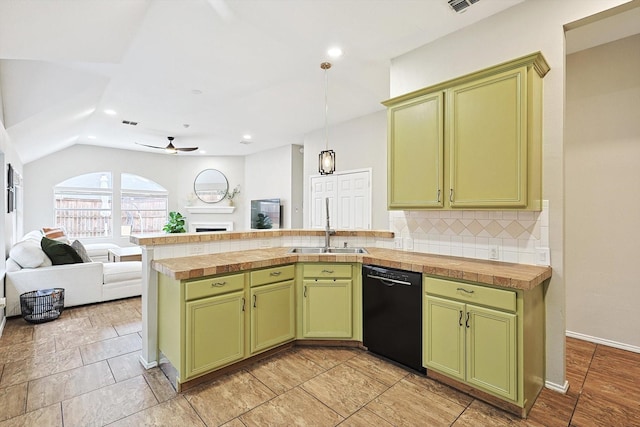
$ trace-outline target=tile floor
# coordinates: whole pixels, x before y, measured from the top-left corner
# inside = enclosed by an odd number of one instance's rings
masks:
[[[573,339],[567,339],[567,377],[571,386],[566,396],[544,388],[526,421],[522,420],[441,384],[388,363],[358,349],[297,347],[182,393],[176,393],[159,369],[144,370],[137,361],[141,346],[141,316],[140,297],[120,301],[68,309],[56,321],[33,326],[18,318],[9,319],[0,342],[0,426],[220,426],[238,427],[245,426],[455,426],[640,426],[640,355]]]

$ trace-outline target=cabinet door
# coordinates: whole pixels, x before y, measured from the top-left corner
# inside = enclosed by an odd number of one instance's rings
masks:
[[[295,314],[294,281],[290,280],[273,284],[257,287],[251,289],[251,352],[254,353],[274,346],[295,338]]]
[[[390,209],[398,209],[428,207],[442,207],[443,169],[443,94],[439,92],[415,99],[389,108],[388,113],[389,144],[388,151],[388,205]]]
[[[234,293],[197,300],[186,303],[186,347],[185,351],[186,363],[186,379],[244,358],[244,309],[245,303],[244,292],[234,292]]]
[[[304,280],[303,285],[303,337],[308,338],[352,338],[352,279],[342,280]]]
[[[467,350],[467,382],[483,389],[513,400],[517,399],[516,377],[517,365],[516,342],[516,315],[472,305],[467,305],[467,312],[469,317],[466,340]]]
[[[423,363],[425,367],[433,369],[461,380],[465,380],[465,304],[458,302],[431,296],[426,296],[424,302],[425,314],[423,318],[424,323],[423,327],[424,335]]]
[[[449,172],[450,176],[450,206],[458,208],[489,207],[527,207],[527,95],[526,66],[455,87],[449,90],[447,101],[448,138],[450,146]]]

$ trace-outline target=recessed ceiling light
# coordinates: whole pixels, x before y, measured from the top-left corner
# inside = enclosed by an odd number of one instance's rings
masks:
[[[115,115],[117,114],[116,111],[110,109],[106,109],[105,108],[104,113],[110,115]]]
[[[244,134],[243,137],[243,139],[249,140],[253,137],[249,134]]]
[[[340,57],[343,53],[342,49],[338,47],[333,47],[329,49],[328,49],[327,53],[329,56],[329,57],[334,59]]]

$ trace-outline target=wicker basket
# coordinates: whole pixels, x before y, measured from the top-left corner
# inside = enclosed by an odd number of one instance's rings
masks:
[[[21,314],[24,319],[31,323],[43,323],[57,319],[61,314],[64,308],[64,288],[53,288],[33,291],[24,293],[20,295]]]

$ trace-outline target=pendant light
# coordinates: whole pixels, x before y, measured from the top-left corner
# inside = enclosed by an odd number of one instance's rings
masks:
[[[335,152],[328,149],[328,71],[331,67],[331,63],[327,62],[324,62],[319,65],[324,70],[325,76],[325,150],[321,151],[319,155],[319,174],[324,175],[332,174],[335,170]]]

